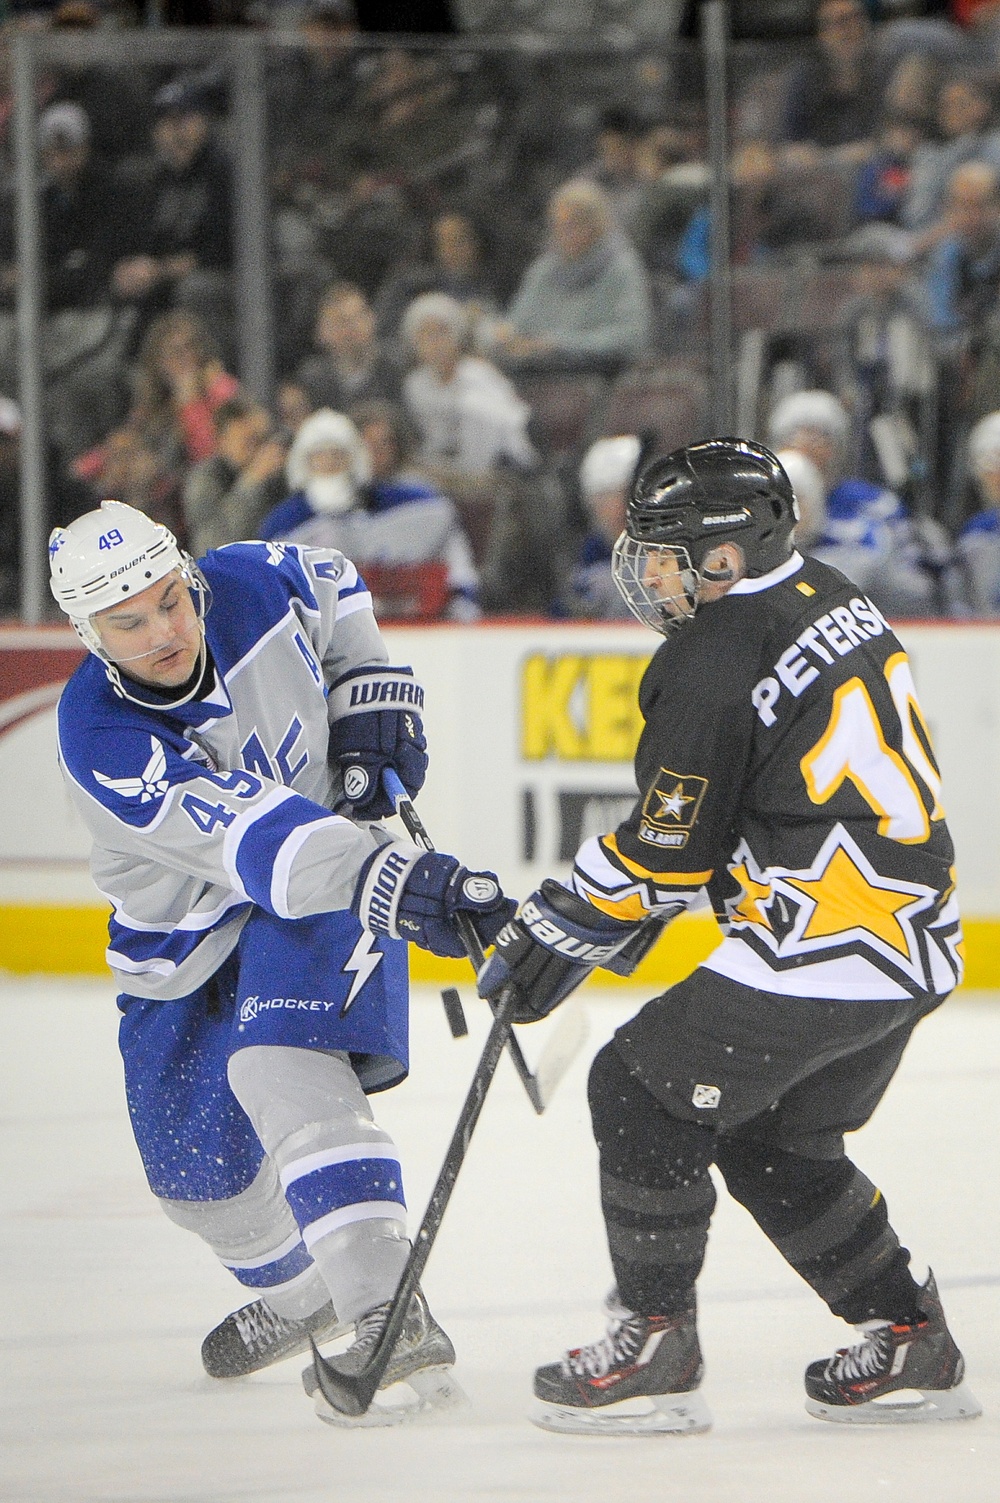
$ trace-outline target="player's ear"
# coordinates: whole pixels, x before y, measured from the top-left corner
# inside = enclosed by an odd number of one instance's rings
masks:
[[[728,584],[735,583],[745,576],[745,562],[742,550],[737,544],[728,542],[719,545],[711,550],[705,557],[699,572],[704,581],[713,584]]]

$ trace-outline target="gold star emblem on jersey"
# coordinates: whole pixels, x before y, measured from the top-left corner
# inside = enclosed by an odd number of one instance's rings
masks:
[[[742,889],[739,901],[731,910],[732,920],[757,924],[770,928],[770,924],[762,905],[770,900],[773,894],[771,883],[754,880],[748,869],[747,862],[744,861],[730,868],[731,873]]]
[[[843,846],[837,845],[822,871],[816,878],[785,876],[784,882],[809,899],[815,905],[801,934],[803,940],[831,938],[857,930],[865,930],[905,957],[910,955],[910,941],[897,915],[923,899],[919,891],[882,886],[871,880]]]
[[[696,822],[701,803],[708,785],[708,780],[697,776],[680,774],[661,767],[644,800],[638,838],[652,844],[680,848],[686,845],[690,831]]]

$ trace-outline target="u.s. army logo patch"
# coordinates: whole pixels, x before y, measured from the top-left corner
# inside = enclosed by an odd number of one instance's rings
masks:
[[[643,803],[642,816],[638,833],[641,840],[658,846],[679,849],[687,844],[690,832],[696,822],[701,804],[709,781],[700,777],[678,774],[666,768],[661,768]]]

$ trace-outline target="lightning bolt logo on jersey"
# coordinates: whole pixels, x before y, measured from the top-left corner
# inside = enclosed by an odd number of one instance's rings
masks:
[[[612,834],[586,842],[577,855],[572,884],[602,911],[632,920],[672,902],[689,905],[706,886],[726,938],[706,963],[709,969],[764,991],[820,998],[887,999],[950,991],[962,977],[962,947],[952,843],[946,826],[941,781],[908,658],[879,610],[837,571],[797,555],[769,575],[742,581],[658,649],[639,690],[645,725],[635,762],[640,799],[629,818]]]

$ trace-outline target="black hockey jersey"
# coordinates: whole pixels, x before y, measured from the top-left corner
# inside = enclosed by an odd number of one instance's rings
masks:
[[[941,801],[941,781],[905,651],[876,607],[838,571],[798,555],[762,578],[743,580],[662,643],[639,686],[645,726],[635,759],[639,798],[630,816],[614,833],[587,841],[576,855],[572,885],[600,909],[625,920],[688,906],[705,886],[726,937],[705,965],[746,985],[790,995],[854,1000],[949,992],[961,978],[961,933],[955,889],[954,854]]]

